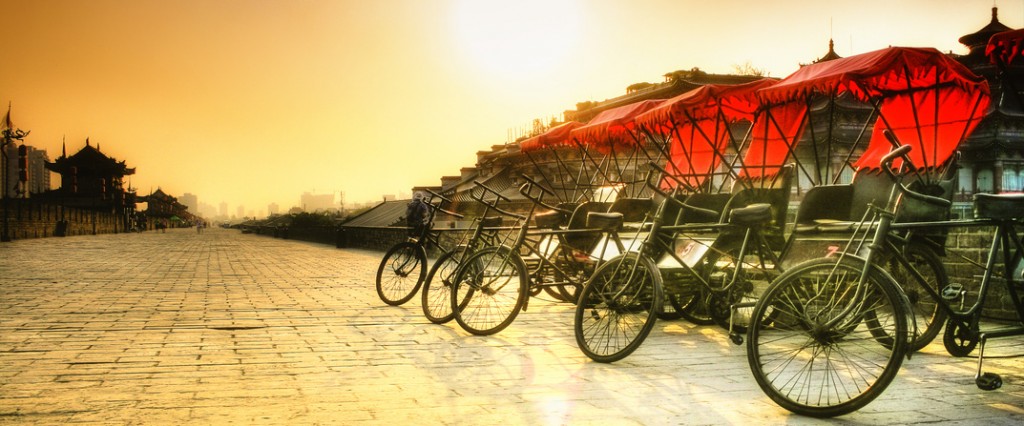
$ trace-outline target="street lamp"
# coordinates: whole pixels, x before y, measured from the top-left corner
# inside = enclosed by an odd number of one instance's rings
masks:
[[[8,174],[8,157],[7,153],[8,147],[16,141],[21,141],[30,133],[19,129],[15,129],[10,118],[10,104],[8,111],[4,119],[2,134],[2,143],[0,143],[0,157],[2,157],[3,189],[2,187],[3,211],[4,209],[3,218],[2,235],[0,235],[0,242],[8,242],[12,239],[10,234],[8,221],[9,217],[9,208],[8,193],[10,189],[10,180]]]

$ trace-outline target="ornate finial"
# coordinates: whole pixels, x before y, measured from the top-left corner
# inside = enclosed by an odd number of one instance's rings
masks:
[[[995,6],[993,6],[992,9],[992,22],[998,22],[997,13],[998,8]]]
[[[87,147],[90,146],[90,141],[88,136],[86,139],[86,145]]]

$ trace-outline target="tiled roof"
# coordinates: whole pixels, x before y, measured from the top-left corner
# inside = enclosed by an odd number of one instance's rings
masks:
[[[344,222],[341,226],[352,227],[384,227],[397,225],[404,226],[400,219],[404,217],[407,205],[410,200],[396,200],[392,201],[386,201]]]

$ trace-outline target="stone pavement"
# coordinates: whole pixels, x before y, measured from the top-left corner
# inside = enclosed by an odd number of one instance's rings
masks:
[[[743,347],[732,345],[722,330],[679,322],[661,322],[635,354],[613,365],[590,362],[577,348],[572,334],[572,306],[535,301],[507,330],[489,337],[470,336],[455,324],[433,325],[423,319],[417,299],[399,308],[380,303],[373,288],[374,273],[382,254],[244,234],[234,230],[210,229],[199,235],[194,230],[23,240],[0,244],[0,423],[25,424],[103,423],[128,424],[548,424],[813,424],[823,422],[794,415],[774,405],[753,382]],[[986,370],[1003,374],[1004,387],[988,393],[973,386],[975,358],[952,359],[938,343],[906,362],[892,385],[873,404],[832,422],[856,424],[952,423],[1024,424],[1024,361],[1021,357],[986,360]],[[1021,355],[1024,338],[991,341],[987,352],[992,355]]]

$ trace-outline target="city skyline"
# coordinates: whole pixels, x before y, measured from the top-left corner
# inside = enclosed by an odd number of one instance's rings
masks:
[[[599,101],[624,94],[628,84],[660,81],[666,72],[697,67],[707,72],[727,74],[746,64],[779,79],[826,53],[830,38],[841,57],[894,45],[933,47],[945,52],[967,53],[956,39],[988,24],[992,6],[999,7],[999,21],[1015,29],[1024,25],[1024,1],[950,0],[891,2],[823,1],[811,8],[796,0],[759,4],[740,1],[703,2],[656,0],[628,2],[541,1],[491,2],[398,0],[393,2],[325,1],[64,1],[33,2],[0,0],[7,21],[0,29],[10,59],[0,69],[0,101],[11,103],[15,126],[32,132],[24,142],[58,158],[63,143],[70,154],[84,146],[87,138],[107,154],[139,170],[130,183],[141,193],[157,188],[176,196],[189,193],[213,205],[224,203],[258,213],[274,203],[286,212],[303,193],[344,193],[347,203],[373,202],[420,185],[439,185],[440,178],[474,165],[476,152],[516,137],[534,119],[548,120],[584,101]]]

